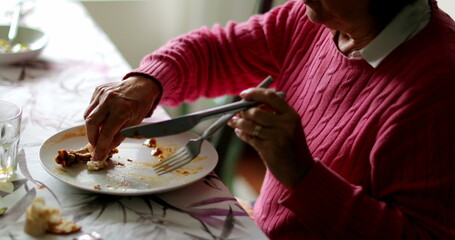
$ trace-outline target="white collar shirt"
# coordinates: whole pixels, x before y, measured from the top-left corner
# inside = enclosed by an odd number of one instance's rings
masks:
[[[395,49],[400,45],[414,36],[422,30],[427,25],[430,20],[431,14],[431,9],[428,0],[417,0],[417,1],[404,7],[395,17],[383,30],[379,35],[375,38],[365,47],[357,51],[353,51],[348,57],[354,59],[365,59],[374,69]]]

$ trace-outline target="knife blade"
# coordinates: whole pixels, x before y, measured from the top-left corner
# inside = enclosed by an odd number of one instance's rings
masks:
[[[120,134],[125,137],[138,138],[145,138],[166,136],[176,134],[187,131],[193,128],[201,121],[210,118],[229,113],[234,113],[250,107],[259,105],[260,103],[252,101],[239,100],[240,101],[204,110],[196,112],[172,119],[159,122],[147,123],[125,128],[120,131]],[[265,88],[269,86],[273,81],[273,77],[269,76],[259,84],[258,87]]]
[[[170,135],[180,133],[189,130],[199,123],[200,121],[228,113],[240,111],[244,109],[259,105],[259,102],[251,101],[239,101],[237,102],[231,103],[224,105],[200,111],[172,119],[154,123],[148,123],[122,129],[120,133],[122,136],[129,137],[143,138],[148,137],[157,137]]]

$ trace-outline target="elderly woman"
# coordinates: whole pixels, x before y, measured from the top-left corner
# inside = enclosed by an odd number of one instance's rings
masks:
[[[90,143],[96,146],[95,159],[102,159],[109,150],[121,142],[118,132],[123,127],[139,124],[158,104],[173,106],[202,97],[213,97],[230,94],[240,94],[241,98],[262,102],[262,106],[246,110],[232,119],[229,124],[240,138],[254,147],[268,168],[259,198],[254,207],[254,217],[258,224],[271,239],[455,239],[455,45],[455,25],[452,19],[438,8],[436,1],[418,0],[381,1],[377,0],[291,0],[266,14],[254,16],[244,24],[230,23],[224,28],[215,25],[212,29],[203,28],[172,40],[156,52],[145,57],[138,68],[126,75],[124,80],[99,86],[85,115]],[[277,81],[275,88],[288,94],[284,100],[272,91],[254,88],[239,92],[256,85],[267,75],[272,75]]]

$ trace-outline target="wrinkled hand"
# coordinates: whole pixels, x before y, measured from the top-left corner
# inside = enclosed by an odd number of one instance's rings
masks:
[[[84,115],[88,139],[91,145],[95,147],[92,160],[96,161],[103,160],[113,148],[117,147],[124,139],[119,133],[122,128],[139,124],[153,109],[155,100],[159,98],[161,91],[159,85],[151,79],[141,76],[133,76],[123,81],[108,83],[98,86],[93,94],[91,101]]]
[[[237,136],[252,146],[257,152],[267,167],[275,177],[286,186],[291,188],[297,184],[309,170],[314,162],[306,143],[299,115],[285,101],[273,91],[269,89],[252,88],[244,91],[240,95],[243,99],[251,101],[257,101],[263,103],[262,105],[245,110],[241,112],[231,119],[228,124],[234,128]]]

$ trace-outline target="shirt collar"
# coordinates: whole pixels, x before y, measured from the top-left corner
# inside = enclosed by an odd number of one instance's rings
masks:
[[[404,7],[397,15],[384,29],[379,35],[364,48],[353,52],[350,57],[355,58],[360,57],[364,59],[374,68],[375,68],[395,49],[401,44],[414,36],[422,30],[429,22],[431,15],[431,9],[428,0],[417,0],[417,1]]]

